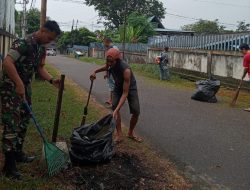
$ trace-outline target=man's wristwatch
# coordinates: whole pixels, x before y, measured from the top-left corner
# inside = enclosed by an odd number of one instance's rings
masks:
[[[50,84],[53,84],[54,77],[53,79],[52,77],[49,81]]]

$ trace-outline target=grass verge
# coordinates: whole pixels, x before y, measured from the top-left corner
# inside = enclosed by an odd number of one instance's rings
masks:
[[[117,146],[117,154],[111,162],[107,164],[91,166],[87,165],[82,167],[73,167],[63,172],[57,176],[50,178],[46,177],[45,171],[42,167],[41,161],[38,159],[32,163],[28,164],[18,164],[18,169],[23,173],[23,181],[14,182],[2,176],[0,179],[0,189],[17,190],[41,190],[53,190],[58,189],[62,190],[87,189],[136,189],[173,189],[171,190],[183,189],[188,190],[192,186],[180,175],[172,164],[166,160],[161,158],[152,150],[150,146],[145,143],[141,144],[135,143],[128,139],[124,139],[124,142]],[[59,131],[58,135],[60,139],[65,139],[69,144],[69,139],[73,128],[79,126],[84,105],[87,98],[87,94],[79,86],[68,79],[65,82],[65,86]],[[43,128],[49,140],[51,139],[52,130],[57,94],[57,90],[46,82],[40,81],[33,81],[33,110],[38,121]],[[27,154],[34,154],[39,158],[42,156],[42,142],[33,124],[31,122],[27,135],[24,148]],[[90,104],[89,111],[87,118],[87,123],[95,121],[99,119],[104,115],[108,113],[106,109],[98,104],[92,99]],[[47,68],[55,77],[60,75],[52,66],[48,65]],[[0,166],[2,169],[3,159],[2,152],[0,155]]]

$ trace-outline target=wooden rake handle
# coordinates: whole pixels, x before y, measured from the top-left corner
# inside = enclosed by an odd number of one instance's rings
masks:
[[[89,92],[87,102],[84,108],[84,112],[81,123],[81,126],[85,124],[86,117],[88,113],[88,108],[90,97],[92,90],[93,84],[93,80],[91,80],[91,83]]]
[[[235,93],[232,100],[231,104],[230,104],[232,107],[235,106],[239,93],[243,82],[243,80],[242,78]]]
[[[57,99],[56,111],[55,114],[54,125],[52,137],[52,142],[54,142],[55,144],[57,137],[59,125],[60,115],[61,111],[62,99],[64,88],[65,75],[61,75],[60,82],[60,83]]]

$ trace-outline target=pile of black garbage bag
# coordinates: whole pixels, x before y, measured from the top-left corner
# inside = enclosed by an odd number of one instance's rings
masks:
[[[216,94],[220,88],[221,82],[219,80],[215,79],[209,79],[205,80],[201,80],[196,82],[196,86],[197,88],[196,92],[192,95],[191,99],[197,100],[200,101],[212,103],[216,103],[217,101]]]
[[[70,154],[71,162],[76,164],[97,163],[109,162],[115,153],[115,148],[113,138],[113,133],[116,126],[115,120],[113,118],[111,114],[109,114],[101,119],[95,123],[91,124],[86,124],[80,127],[75,128],[70,139],[71,143]]]

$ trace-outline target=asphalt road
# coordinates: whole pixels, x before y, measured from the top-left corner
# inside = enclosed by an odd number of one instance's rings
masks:
[[[136,76],[138,85],[141,108],[141,116],[137,127],[137,131],[145,140],[149,142],[161,153],[175,163],[180,170],[195,184],[196,189],[201,189],[205,187],[220,189],[249,190],[250,186],[250,114],[239,109],[233,109],[221,106],[217,104],[211,104],[194,101],[190,99],[192,92],[184,90],[163,87],[153,84],[141,76]],[[100,66],[92,64],[84,63],[77,60],[61,56],[50,57],[48,59],[48,62],[56,67],[86,90],[88,90],[90,84],[89,77],[91,71]],[[93,94],[98,102],[102,103],[108,98],[108,92],[106,84],[103,78],[103,74],[99,74],[93,88]],[[129,115],[127,105],[125,105],[122,111],[124,124],[128,124],[129,120]]]

